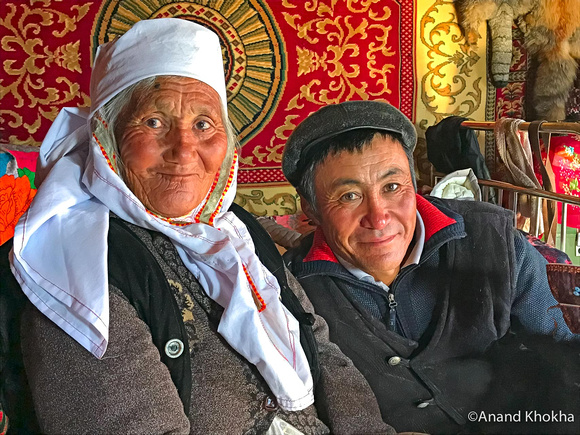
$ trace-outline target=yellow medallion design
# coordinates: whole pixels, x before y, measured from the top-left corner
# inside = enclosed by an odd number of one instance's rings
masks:
[[[103,3],[95,21],[91,51],[95,52],[97,46],[125,33],[135,22],[146,19],[175,17],[196,22],[213,30],[220,38],[224,60],[229,116],[238,134],[240,140],[243,144],[269,120],[275,107],[275,103],[282,91],[286,78],[285,60],[282,39],[266,3],[258,0],[210,1],[182,1],[160,0],[120,2],[109,0]]]

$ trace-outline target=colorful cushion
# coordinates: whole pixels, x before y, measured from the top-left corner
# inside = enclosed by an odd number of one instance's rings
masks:
[[[0,245],[14,236],[14,229],[18,220],[28,208],[36,193],[36,189],[34,183],[34,179],[38,152],[34,151],[16,151],[8,149],[0,149],[0,156],[4,157],[0,162],[0,206]]]

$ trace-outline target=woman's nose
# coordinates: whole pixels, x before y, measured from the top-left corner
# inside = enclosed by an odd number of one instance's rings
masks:
[[[368,198],[366,201],[366,209],[361,221],[361,226],[368,229],[379,230],[383,229],[387,225],[390,220],[390,214],[388,211],[386,203],[379,198]]]
[[[188,128],[174,128],[167,137],[168,145],[167,159],[173,162],[179,163],[183,163],[193,158],[195,158],[197,146],[197,140],[196,136],[192,130]]]

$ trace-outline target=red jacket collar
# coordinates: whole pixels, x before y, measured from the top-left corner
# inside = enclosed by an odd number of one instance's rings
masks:
[[[425,243],[436,233],[446,227],[457,222],[445,214],[423,197],[417,194],[416,197],[417,205],[417,209],[423,220],[425,227]],[[312,246],[303,262],[322,260],[338,263],[336,257],[327,243],[320,227],[315,230]]]

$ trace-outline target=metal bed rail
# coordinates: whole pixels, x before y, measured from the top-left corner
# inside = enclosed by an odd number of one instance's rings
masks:
[[[540,214],[542,209],[541,202],[543,200],[556,201],[560,203],[562,220],[562,224],[560,228],[560,243],[559,250],[565,250],[567,228],[565,223],[567,222],[567,205],[580,206],[580,198],[574,196],[546,191],[540,189],[520,187],[509,183],[493,180],[477,179],[482,191],[482,200],[486,202],[490,201],[490,189],[497,189],[497,201],[501,206],[503,203],[504,191],[507,191],[510,195],[508,202],[509,204],[507,208],[511,209],[514,213],[514,225],[517,225],[518,199],[520,195],[526,195],[538,197],[538,209],[536,219],[536,228],[530,229],[533,236],[539,236],[539,228]],[[444,177],[444,174],[434,173],[434,184]]]
[[[541,124],[540,133],[565,133],[580,134],[580,123],[576,122],[545,122]],[[495,126],[495,121],[462,121],[461,126],[477,130],[490,131],[494,130]],[[524,131],[528,130],[530,122],[523,122],[518,125],[518,129]]]
[[[580,206],[580,198],[568,195],[549,192],[541,189],[519,187],[509,183],[493,180],[478,179],[481,188],[484,201],[489,201],[489,189],[493,188],[497,189],[497,199],[499,204],[502,204],[504,190],[509,192],[511,196],[510,203],[515,215],[514,219],[517,219],[517,207],[519,195],[529,195],[537,197],[539,201],[535,227],[530,232],[536,237],[539,233],[539,219],[542,208],[541,203],[542,200],[556,201],[561,203],[561,209],[562,223],[560,231],[561,238],[560,243],[560,249],[564,250],[566,239],[567,206],[570,205]],[[580,135],[580,123],[576,122],[550,122],[546,121],[541,124],[539,132],[546,135],[557,134],[576,134]],[[476,121],[466,120],[461,123],[461,126],[475,130],[492,131],[495,129],[496,121]],[[531,123],[529,122],[523,122],[518,125],[518,130],[527,131]],[[576,239],[577,251],[580,249],[580,240]]]
[[[567,209],[568,205],[580,206],[580,198],[569,195],[551,192],[533,188],[527,188],[513,185],[509,183],[493,180],[478,179],[479,186],[482,186],[482,195],[485,202],[489,201],[489,189],[494,188],[498,190],[498,204],[502,204],[504,190],[510,192],[511,196],[510,200],[511,208],[514,212],[514,220],[517,220],[518,195],[523,195],[536,196],[539,202],[537,210],[536,221],[536,227],[531,230],[531,234],[538,237],[540,216],[542,208],[541,204],[542,200],[547,200],[560,202],[562,222],[560,229],[560,244],[559,249],[565,251],[567,224]]]
[[[509,183],[493,180],[478,179],[478,182],[482,189],[483,200],[489,203],[490,193],[490,189],[497,189],[497,198],[498,204],[503,204],[503,192],[506,191],[510,193],[510,198],[509,202],[514,213],[514,220],[517,220],[517,207],[519,195],[529,195],[537,197],[539,201],[535,228],[529,230],[533,235],[538,237],[539,231],[539,219],[542,208],[541,203],[542,200],[556,201],[561,203],[561,209],[562,223],[560,231],[561,238],[560,243],[560,249],[564,250],[566,239],[567,205],[580,206],[580,198],[568,195],[555,193],[539,189],[519,187]],[[580,135],[580,122],[546,122],[541,123],[539,133],[550,135],[555,134],[576,134]],[[493,131],[496,125],[496,121],[476,121],[466,120],[461,123],[461,127],[484,131]],[[435,174],[433,166],[431,168],[431,178],[433,186],[444,174]],[[531,122],[523,122],[518,125],[518,130],[523,131],[528,131]],[[576,245],[577,255],[580,255],[580,242],[577,228],[577,236]]]

